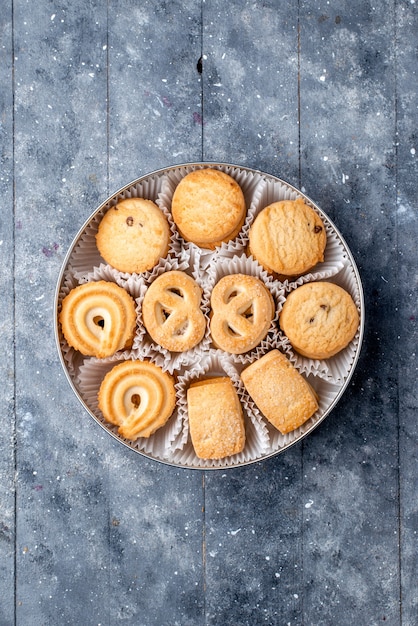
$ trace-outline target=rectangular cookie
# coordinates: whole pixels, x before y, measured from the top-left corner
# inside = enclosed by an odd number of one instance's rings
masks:
[[[231,380],[227,377],[219,377],[198,381],[191,384],[187,391],[189,425],[192,442],[197,456],[202,459],[219,459],[239,453],[243,450],[245,443],[245,432],[242,408],[236,391]]]
[[[272,350],[247,367],[241,374],[241,378],[249,394],[263,415],[283,434],[287,433],[299,427],[313,415],[318,410],[318,403],[316,395],[313,389],[292,364],[284,354],[277,350]]]

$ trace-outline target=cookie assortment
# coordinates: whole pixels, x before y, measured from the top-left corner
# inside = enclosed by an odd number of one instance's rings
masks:
[[[286,448],[312,429],[326,416],[346,387],[359,352],[362,330],[362,296],[360,280],[350,253],[338,232],[321,210],[296,189],[267,174],[233,166],[197,164],[170,168],[147,176],[122,189],[97,210],[75,240],[63,270],[57,294],[57,333],[63,363],[74,389],[91,415],[126,445],[153,458],[185,467],[228,467],[259,460]]]

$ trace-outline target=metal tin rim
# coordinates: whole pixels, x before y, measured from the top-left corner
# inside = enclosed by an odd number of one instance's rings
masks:
[[[326,213],[306,194],[290,183],[276,176],[260,170],[240,165],[222,162],[204,161],[206,162],[187,162],[158,169],[143,175],[120,188],[101,203],[82,225],[74,238],[63,260],[59,274],[55,291],[53,312],[54,316],[54,332],[56,345],[62,368],[73,392],[84,409],[105,432],[118,442],[133,452],[153,461],[172,467],[183,469],[205,471],[235,469],[267,460],[280,454],[297,444],[309,435],[329,416],[343,396],[350,382],[356,368],[360,355],[364,336],[365,318],[365,309],[363,285],[356,263],[350,249],[340,231]],[[344,245],[358,284],[360,304],[360,323],[358,345],[350,370],[338,393],[319,419],[314,422],[311,427],[294,440],[271,452],[255,459],[229,465],[200,467],[174,462],[156,457],[142,450],[134,448],[107,428],[90,409],[84,401],[76,387],[69,373],[64,360],[60,344],[58,316],[59,295],[63,278],[69,259],[78,240],[95,215],[101,211],[107,204],[124,191],[150,177],[161,176],[166,173],[180,168],[201,167],[203,166],[216,167],[231,167],[268,177],[273,180],[284,185],[309,201],[315,208],[329,223]]]

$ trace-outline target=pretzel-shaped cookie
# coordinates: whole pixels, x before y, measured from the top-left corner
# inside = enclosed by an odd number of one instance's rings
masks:
[[[181,271],[173,270],[160,275],[150,286],[145,295],[142,308],[144,324],[151,338],[168,351],[183,352],[192,348],[200,342],[204,335],[206,324],[204,316],[200,308],[201,289],[194,279]]]
[[[101,384],[98,397],[99,401],[99,407],[107,421],[118,426],[118,432],[122,437],[133,440],[139,437],[148,437],[165,424],[174,411],[176,398],[173,378],[168,373],[149,361],[129,360],[121,363],[112,368],[106,375]]]
[[[133,299],[123,288],[112,282],[102,281],[84,283],[71,290],[68,295],[64,298],[59,318],[64,336],[69,344],[84,355],[104,358],[112,355],[117,351],[131,346],[135,330],[136,318],[135,303]]]
[[[250,350],[260,343],[267,333],[274,315],[274,304],[272,296],[260,279],[251,276],[242,274],[232,274],[224,277],[216,284],[212,292],[211,300],[212,316],[210,326],[213,342],[216,347],[233,354],[240,354]]]

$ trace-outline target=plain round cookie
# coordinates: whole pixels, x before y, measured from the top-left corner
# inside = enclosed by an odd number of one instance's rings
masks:
[[[96,244],[101,255],[108,264],[121,272],[136,273],[141,273],[153,268],[161,258],[166,256],[169,248],[170,232],[168,221],[157,205],[151,201],[141,198],[133,198],[120,201],[117,205],[109,209],[100,222],[96,236]]]
[[[217,169],[206,168],[192,171],[181,180],[174,191],[171,208],[174,221],[180,233],[185,240],[193,242],[202,247],[213,247],[236,236],[241,228],[245,218],[246,210],[245,198],[240,186],[231,176]]]
[[[272,203],[263,209],[257,216],[249,231],[249,250],[252,255],[267,271],[287,276],[293,276],[302,274],[324,259],[324,252],[326,244],[326,233],[323,222],[317,213],[300,198],[294,201],[287,200]]]
[[[302,355],[312,359],[326,359],[336,354],[346,347],[354,337],[359,325],[359,315],[355,304],[350,294],[338,285],[332,283],[319,281],[305,284],[297,288],[289,294],[284,304],[279,319],[280,327],[285,334],[296,351]]]

